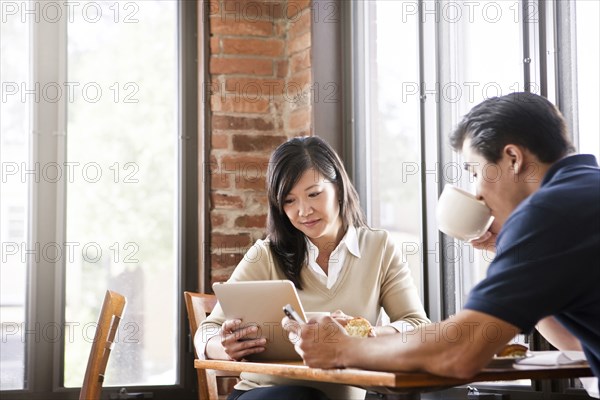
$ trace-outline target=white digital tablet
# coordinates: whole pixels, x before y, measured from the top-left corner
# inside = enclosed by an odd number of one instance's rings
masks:
[[[288,280],[270,280],[266,281],[223,282],[213,284],[213,288],[222,309],[227,319],[241,319],[244,326],[255,325],[259,328],[256,337],[265,337],[267,341],[265,352],[247,357],[252,360],[289,361],[302,359],[295,351],[293,345],[289,340],[287,334],[281,327],[281,321],[284,316],[283,307],[289,303],[305,321],[307,319],[293,283]]]

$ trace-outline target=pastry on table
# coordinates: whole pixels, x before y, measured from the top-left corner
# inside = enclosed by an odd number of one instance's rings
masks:
[[[374,330],[370,323],[367,319],[361,317],[357,317],[349,320],[345,326],[346,331],[350,336],[363,337],[375,336]]]
[[[525,357],[528,350],[526,346],[519,344],[514,343],[507,345],[496,354],[497,357],[511,357],[515,358],[520,357]]]

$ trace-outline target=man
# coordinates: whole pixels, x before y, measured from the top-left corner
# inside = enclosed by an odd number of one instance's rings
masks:
[[[412,371],[421,370],[444,376],[468,378],[480,371],[501,348],[520,332],[530,332],[535,326],[556,347],[563,350],[583,350],[596,377],[600,376],[600,170],[592,155],[574,155],[564,120],[558,110],[544,98],[528,93],[515,93],[502,97],[488,99],[470,111],[449,138],[455,150],[462,151],[466,168],[476,179],[478,196],[491,208],[495,221],[488,234],[475,244],[480,247],[495,242],[496,256],[488,270],[487,277],[472,290],[463,310],[451,318],[436,324],[426,325],[402,335],[365,339],[349,337],[329,316],[315,321],[336,330],[332,340],[314,340],[314,329],[300,329],[284,318],[283,323],[307,365],[320,368],[357,367],[378,370]]]

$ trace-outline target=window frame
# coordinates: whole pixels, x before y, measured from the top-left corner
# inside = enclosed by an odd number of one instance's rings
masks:
[[[198,147],[199,126],[198,109],[198,64],[207,62],[204,57],[198,61],[198,49],[204,47],[197,37],[203,14],[196,2],[178,2],[177,15],[179,112],[178,119],[178,176],[177,195],[178,205],[177,226],[179,239],[177,250],[178,274],[176,278],[178,295],[176,312],[178,331],[178,347],[177,384],[164,386],[127,386],[126,391],[149,393],[153,399],[197,398],[196,374],[193,365],[194,353],[183,295],[184,290],[198,291],[199,285],[199,215],[206,209],[198,207],[199,152]],[[27,325],[23,333],[25,340],[25,377],[23,390],[4,390],[0,392],[2,399],[66,400],[79,398],[80,388],[65,388],[63,384],[64,352],[64,329],[57,341],[35,340],[38,327],[59,323],[64,326],[65,310],[65,271],[64,258],[53,264],[43,257],[36,263],[34,257],[28,257],[26,289],[26,324],[34,323],[33,327]],[[54,183],[29,179],[29,210],[28,243],[62,243],[65,237],[66,185],[64,180]],[[31,37],[32,81],[42,85],[49,82],[66,82],[67,38],[66,17],[57,23],[41,19],[30,25]],[[66,158],[66,100],[63,96],[62,101],[37,103],[32,108],[30,159],[34,162],[45,163],[64,162]],[[103,393],[119,393],[120,387],[105,387]],[[57,5],[65,16],[67,11],[62,4]]]
[[[566,118],[573,143],[578,147],[577,104],[577,68],[575,41],[575,2],[519,0],[521,4],[521,16],[527,16],[533,10],[537,18],[528,19],[521,17],[521,48],[523,56],[523,90],[537,92],[556,104]],[[421,109],[420,113],[421,159],[422,166],[442,165],[456,161],[456,156],[446,143],[445,133],[456,119],[456,107],[435,99],[437,93],[433,94],[425,88],[453,81],[452,69],[445,54],[452,50],[453,28],[439,24],[424,16],[425,0],[418,0],[419,28],[419,65],[421,80]],[[432,222],[439,195],[445,182],[443,176],[430,177],[426,167],[421,167],[422,186],[421,205],[423,212],[422,223],[424,302],[425,308],[432,321],[440,321],[455,313],[460,302],[461,276],[462,263],[470,258],[463,246],[459,246],[461,254],[453,254],[452,239],[441,234]],[[343,99],[347,113],[343,134],[344,140],[354,144],[345,155],[345,160],[351,160],[349,169],[366,212],[369,216],[370,201],[368,187],[369,168],[366,147],[355,145],[366,142],[366,107],[355,104],[353,98],[367,99],[362,94],[365,79],[359,75],[364,72],[360,57],[364,35],[361,29],[366,26],[357,1],[345,7],[344,19],[352,27],[344,31],[344,73],[352,78],[346,79]],[[531,386],[495,386],[477,385],[491,392],[510,393],[511,397],[528,399],[551,395],[556,399],[569,398],[574,395],[585,397],[585,391],[574,386],[574,380],[542,380],[532,382]],[[538,333],[529,338],[536,349],[548,349],[549,345]],[[455,393],[464,396],[464,389],[451,389],[445,394],[453,397]],[[432,8],[432,1],[427,1],[428,11]],[[434,0],[438,6],[444,0]],[[436,6],[437,20],[441,20]],[[437,251],[440,262],[435,259]]]

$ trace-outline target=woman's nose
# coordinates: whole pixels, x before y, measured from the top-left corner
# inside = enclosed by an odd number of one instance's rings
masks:
[[[300,203],[299,201],[299,215],[302,217],[310,215],[312,212],[312,207],[306,202],[301,201]]]

